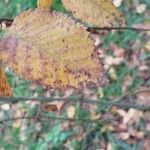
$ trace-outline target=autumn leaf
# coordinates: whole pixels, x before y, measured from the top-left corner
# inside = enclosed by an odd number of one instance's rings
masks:
[[[87,23],[88,25],[93,26],[101,27],[108,26],[112,26],[123,25],[124,23],[124,19],[122,16],[112,3],[112,1],[110,0],[74,0],[62,0],[62,2],[66,9],[71,12],[74,17],[81,20],[82,21]]]
[[[37,3],[37,7],[40,8],[49,8],[51,5],[53,1],[54,0],[38,0]]]
[[[0,67],[0,96],[10,96],[11,94],[11,90],[7,82],[6,76],[5,75],[1,66]]]
[[[71,87],[75,88],[79,88],[85,86],[101,86],[100,81],[104,82],[104,76],[102,63],[100,61],[98,56],[99,54],[95,51],[92,50],[94,49],[93,42],[88,37],[88,33],[86,32],[84,27],[79,24],[77,24],[71,19],[61,14],[54,12],[50,12],[45,9],[38,9],[34,10],[29,10],[26,12],[24,12],[15,19],[12,25],[0,44],[0,49],[1,61],[14,71],[17,75],[26,79],[36,81],[44,86],[49,87],[56,89],[65,89]]]

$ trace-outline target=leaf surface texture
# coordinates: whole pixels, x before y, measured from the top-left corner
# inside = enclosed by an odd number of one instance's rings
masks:
[[[81,20],[82,21],[86,23],[90,26],[104,27],[105,26],[119,26],[124,24],[124,19],[120,12],[118,11],[114,5],[113,5],[111,0],[62,0],[62,2],[66,9],[71,12],[74,17]]]
[[[24,12],[15,19],[12,25],[0,44],[0,60],[16,73],[17,75],[29,80],[35,81],[47,87],[50,87],[56,89],[64,89],[69,87],[78,88],[86,85],[94,85],[99,86],[102,79],[103,81],[103,68],[102,64],[99,59],[96,51],[93,51],[94,48],[93,43],[88,37],[88,33],[86,32],[84,27],[79,24],[77,24],[71,19],[61,14],[54,12],[50,12],[46,9],[37,9],[35,10],[29,10],[26,12]]]
[[[10,96],[11,94],[11,88],[10,88],[8,83],[7,82],[6,76],[5,75],[1,66],[0,67],[0,96]]]

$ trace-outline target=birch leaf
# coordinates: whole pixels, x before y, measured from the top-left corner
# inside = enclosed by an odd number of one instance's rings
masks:
[[[17,75],[26,79],[36,81],[44,86],[49,87],[56,89],[65,89],[69,87],[77,88],[91,85],[97,86],[101,85],[99,81],[104,81],[103,66],[99,59],[96,51],[93,51],[94,48],[93,43],[88,37],[88,33],[86,32],[84,27],[79,24],[77,24],[71,19],[61,14],[54,12],[50,12],[45,9],[38,9],[34,10],[29,10],[23,13],[15,19],[12,25],[0,44],[0,49],[1,61],[14,71]]]
[[[94,26],[100,27],[109,26],[115,26],[124,24],[124,20],[122,16],[112,3],[112,1],[110,0],[62,0],[62,2],[66,9],[71,12],[74,17],[81,20],[82,21],[88,24],[88,25],[93,27]]]
[[[11,95],[11,90],[7,82],[6,76],[5,75],[1,66],[0,67],[0,96],[7,96]]]

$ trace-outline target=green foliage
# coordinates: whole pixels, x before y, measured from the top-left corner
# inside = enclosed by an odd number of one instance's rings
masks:
[[[55,126],[50,130],[49,131],[49,132],[45,134],[44,139],[39,138],[37,142],[36,140],[36,143],[31,143],[28,148],[31,149],[41,150],[50,149],[56,149],[62,147],[63,142],[71,135],[71,132],[69,131],[63,131],[59,125],[56,126]]]
[[[1,0],[0,3],[0,18],[4,18],[5,17],[10,18],[14,17],[18,14],[24,10],[26,10],[30,8],[35,8],[36,6],[36,0],[22,0],[24,1],[20,0],[12,0],[4,1],[6,0]]]
[[[53,127],[50,132],[46,135],[45,141],[48,143],[50,143],[54,146],[52,147],[58,148],[71,134],[71,132],[69,131],[62,131],[61,127],[59,125],[54,127]]]
[[[56,10],[60,12],[67,12],[61,2],[61,0],[54,0],[53,2],[52,9]]]
[[[76,118],[79,119],[88,119],[89,117],[89,113],[86,111],[82,109],[81,108],[80,103],[77,103],[76,108]]]

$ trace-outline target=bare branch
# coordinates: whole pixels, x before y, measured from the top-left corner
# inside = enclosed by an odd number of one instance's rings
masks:
[[[145,28],[131,27],[87,27],[86,31],[87,30],[89,32],[96,32],[97,30],[97,32],[101,30],[105,30],[109,31],[114,30],[126,30],[141,31],[150,31],[150,28]],[[0,18],[0,25],[3,21],[7,26],[10,26],[14,20],[15,19],[4,18]]]
[[[139,31],[150,31],[150,28],[144,28],[130,27],[88,27],[86,30],[89,32],[93,33],[98,34],[101,32],[99,31],[105,30],[109,31],[114,30],[126,30]]]
[[[31,100],[32,101],[38,101],[42,103],[58,101],[64,101],[68,103],[71,102],[75,103],[80,101],[82,103],[86,103],[99,105],[99,106],[103,107],[103,106],[108,108],[109,107],[115,106],[119,108],[125,109],[129,109],[131,108],[143,111],[150,111],[150,105],[143,105],[132,103],[128,103],[117,101],[115,101],[111,102],[107,100],[103,101],[87,99],[82,98],[81,95],[77,95],[79,96],[70,96],[67,98],[61,98],[45,97],[0,97],[0,102],[3,103],[12,103],[27,101]]]
[[[43,103],[57,101],[67,101],[65,100],[69,101],[67,100],[72,101],[77,101],[81,100],[82,96],[80,95],[76,95],[78,96],[70,96],[66,98],[65,97],[61,98],[49,97],[1,97],[0,95],[0,104],[1,102],[4,103],[15,103],[25,101],[31,101],[29,100],[34,101],[38,101]]]
[[[92,119],[94,120],[89,119],[77,118],[71,118],[61,117],[57,117],[42,115],[37,116],[39,117],[35,116],[27,116],[15,117],[2,120],[0,120],[0,124],[3,124],[10,121],[22,120],[26,119],[24,120],[31,120],[36,118],[37,119],[46,119],[47,121],[54,120],[66,121],[75,122],[81,122],[92,123],[105,122],[109,122],[113,120],[111,118],[105,119],[94,119],[96,120]]]

